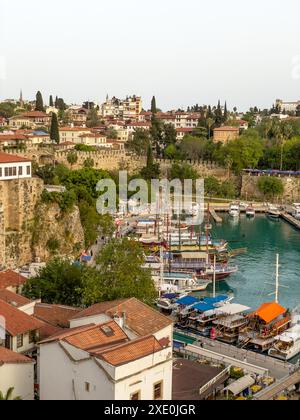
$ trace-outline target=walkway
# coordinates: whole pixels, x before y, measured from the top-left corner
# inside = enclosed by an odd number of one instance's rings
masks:
[[[247,350],[238,348],[234,346],[217,341],[214,341],[208,338],[205,338],[195,334],[190,333],[186,333],[182,331],[176,329],[175,332],[195,339],[195,345],[203,344],[203,348],[209,350],[222,356],[230,357],[244,363],[244,362],[268,370],[271,376],[277,379],[281,379],[286,377],[294,366],[288,362],[284,362],[268,356],[262,354]]]
[[[298,371],[287,377],[282,379],[282,380],[277,382],[265,389],[255,396],[255,400],[271,400],[275,397],[291,387],[300,383],[300,370],[298,370]]]

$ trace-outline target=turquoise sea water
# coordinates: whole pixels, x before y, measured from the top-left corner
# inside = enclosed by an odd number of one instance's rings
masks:
[[[280,288],[279,299],[280,303],[287,308],[293,309],[300,304],[300,231],[295,229],[282,220],[278,221],[269,220],[265,215],[258,215],[253,219],[247,219],[246,216],[241,216],[240,220],[234,220],[226,215],[222,215],[224,221],[222,225],[213,225],[212,237],[227,239],[230,244],[230,248],[248,248],[248,253],[235,258],[231,261],[239,266],[238,274],[233,275],[224,282],[217,284],[217,293],[232,292],[235,297],[234,301],[248,306],[255,310],[262,302],[274,301],[274,295],[270,295],[275,289],[275,272],[276,254],[280,253],[280,283],[288,288]],[[211,289],[207,289],[207,293],[211,294]]]

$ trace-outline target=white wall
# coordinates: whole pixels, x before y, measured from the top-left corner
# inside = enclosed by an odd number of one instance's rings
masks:
[[[49,344],[44,344],[40,346],[40,400],[47,400],[110,400],[114,399],[113,384],[108,380],[106,376],[93,360],[89,360],[78,362],[72,361],[58,343],[51,343]],[[86,382],[90,384],[90,392],[86,392],[85,387]]]
[[[116,368],[100,360],[97,362],[103,366],[98,366],[95,361],[91,359],[78,362],[73,361],[57,342],[40,345],[40,400],[129,400],[132,393],[140,391],[142,400],[153,400],[153,385],[163,380],[163,398],[167,400],[171,400],[172,394],[172,348],[166,349],[154,355],[149,356]],[[85,386],[86,382],[90,384],[90,389],[87,393]],[[110,377],[115,377],[116,383]]]
[[[0,177],[0,180],[9,180],[16,179],[31,178],[32,171],[31,162],[19,162],[15,163],[0,163],[0,169],[2,169],[2,173]],[[15,167],[16,169],[16,175],[9,176],[5,176],[5,168],[13,168]],[[28,176],[27,171],[27,166],[30,166],[30,173]],[[22,167],[22,175],[19,175],[19,167]]]
[[[20,396],[24,400],[34,400],[34,363],[27,363],[25,364],[8,364],[0,365],[0,390],[5,394],[9,388],[14,386],[14,390],[13,397]]]

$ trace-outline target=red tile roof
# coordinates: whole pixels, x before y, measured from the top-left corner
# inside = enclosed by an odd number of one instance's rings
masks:
[[[42,327],[42,323],[38,320],[26,314],[20,310],[10,305],[5,302],[0,300],[0,314],[5,320],[5,328],[8,333],[12,336],[17,336],[15,335],[21,334],[32,331],[37,330]]]
[[[0,152],[0,163],[13,163],[26,162],[30,162],[30,159],[24,158],[26,157],[21,157],[16,155],[12,155],[7,153]]]
[[[2,364],[15,364],[34,363],[34,361],[30,358],[18,353],[16,353],[3,347],[0,347],[0,368]]]
[[[63,328],[69,328],[69,320],[75,315],[80,312],[80,309],[62,305],[55,305],[40,303],[36,303],[34,310],[34,316],[39,319],[46,322],[51,325]]]
[[[1,134],[0,132],[0,140],[1,142],[10,141],[16,141],[20,140],[25,141],[28,139],[25,135],[11,134]]]
[[[86,132],[84,131],[91,132],[91,129],[84,127],[61,127],[63,128],[59,128],[60,133],[61,132],[65,131],[66,132],[72,132],[72,131],[76,132],[81,131]]]
[[[126,325],[140,336],[146,336],[159,331],[173,324],[173,321],[149,306],[134,298],[127,299],[111,302],[103,302],[95,305],[80,312],[74,317],[71,319],[79,319],[96,315],[105,314],[111,317],[117,316],[122,317],[123,313],[125,313],[126,319]]]
[[[100,348],[109,346],[124,342],[128,340],[127,336],[117,323],[113,321],[104,324],[91,327],[87,330],[78,332],[72,335],[65,338],[64,341],[76,347],[86,351],[96,351]],[[110,330],[110,333],[105,333],[105,329]]]
[[[13,306],[18,308],[26,305],[32,302],[31,300],[26,298],[26,297],[20,295],[12,292],[6,289],[0,289],[0,300],[1,300]]]
[[[8,271],[4,271],[0,272],[0,289],[5,289],[9,287],[16,287],[24,285],[27,281],[27,278],[18,273],[15,272],[11,270],[6,270]],[[1,152],[0,155],[1,157]]]
[[[21,117],[30,118],[43,118],[48,117],[46,118],[51,118],[51,116],[43,112],[39,111],[29,111],[31,112],[22,113],[24,114],[20,115]]]
[[[163,348],[153,335],[149,337],[146,337],[136,340],[130,342],[111,349],[98,352],[95,352],[95,356],[114,366],[119,366],[142,358],[153,354],[159,351],[163,350]]]

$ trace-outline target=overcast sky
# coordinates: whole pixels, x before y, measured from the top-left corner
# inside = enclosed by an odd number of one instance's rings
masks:
[[[231,108],[235,106],[242,110],[251,106],[270,107],[277,97],[289,100],[300,99],[300,0],[254,0],[247,2],[236,0],[154,0],[150,1],[140,0],[53,0],[49,1],[33,0],[0,0],[0,98],[17,97],[21,87],[25,98],[32,99],[37,90],[41,90],[46,101],[50,93],[61,96],[68,102],[79,103],[86,99],[103,102],[106,95],[121,97],[131,94],[142,95],[145,108],[149,108],[152,95],[156,95],[158,106],[164,109],[171,109],[195,104],[216,103],[219,98],[223,103],[226,99]]]

